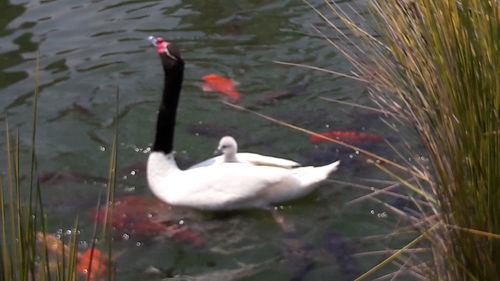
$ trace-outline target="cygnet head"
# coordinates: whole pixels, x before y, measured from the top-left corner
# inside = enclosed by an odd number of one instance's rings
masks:
[[[224,154],[225,162],[237,162],[236,157],[235,158],[237,151],[237,143],[233,137],[229,136],[224,136],[219,142],[218,148],[217,148],[216,152],[222,153]]]

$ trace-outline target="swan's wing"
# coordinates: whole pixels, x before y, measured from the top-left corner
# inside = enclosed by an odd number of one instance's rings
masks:
[[[222,164],[181,171],[175,175],[170,175],[164,183],[166,187],[161,193],[164,193],[162,197],[168,199],[169,203],[176,205],[180,205],[202,209],[229,209],[251,207],[265,207],[268,203],[268,190],[271,190],[278,186],[286,186],[298,184],[292,175],[291,170],[281,168],[264,166],[258,166],[240,163],[222,163]]]
[[[252,153],[237,153],[236,157],[240,163],[246,163],[261,166],[266,166],[286,168],[288,169],[297,167],[301,166],[300,164],[291,160],[280,158],[268,156]],[[196,164],[188,168],[189,169],[204,167],[225,163],[224,160],[224,156],[220,155],[206,160]]]
[[[254,165],[267,166],[271,166],[285,168],[290,168],[299,167],[300,164],[291,160],[280,158],[268,156],[252,153],[237,153],[236,156],[240,162],[246,162],[250,163]]]
[[[189,169],[204,167],[211,166],[211,165],[224,163],[223,155],[221,155],[219,156],[213,157],[201,162],[194,165],[188,168]]]

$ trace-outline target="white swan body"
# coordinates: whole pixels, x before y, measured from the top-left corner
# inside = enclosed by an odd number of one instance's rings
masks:
[[[237,142],[232,136],[226,136],[220,139],[218,147],[216,151],[224,154],[206,160],[190,167],[189,169],[209,166],[212,165],[217,165],[223,163],[231,163],[229,162],[238,163],[245,163],[254,165],[265,166],[270,166],[286,168],[291,168],[298,167],[301,165],[294,161],[286,159],[262,155],[254,153],[237,153]]]
[[[302,167],[291,169],[267,166],[258,166],[245,163],[226,163],[193,169],[181,170],[177,167],[173,154],[165,154],[161,152],[152,152],[149,157],[147,175],[150,188],[157,197],[172,205],[183,206],[207,210],[225,210],[251,208],[264,208],[276,203],[299,198],[313,191],[317,184],[326,179],[330,173],[336,170],[339,163],[338,161],[328,165],[319,167]]]
[[[181,90],[183,78],[184,64],[179,51],[161,38],[152,37],[148,38],[156,48],[159,54],[164,72],[164,87],[161,104],[159,108],[155,139],[147,164],[147,179],[150,188],[158,198],[172,205],[189,207],[207,210],[222,210],[266,207],[274,203],[290,200],[300,197],[312,191],[317,184],[327,178],[329,174],[337,169],[339,161],[320,167],[301,167],[291,169],[280,167],[254,165],[246,162],[228,162],[185,170],[179,170],[174,157],[173,146],[177,106]],[[264,157],[259,155],[258,160]]]

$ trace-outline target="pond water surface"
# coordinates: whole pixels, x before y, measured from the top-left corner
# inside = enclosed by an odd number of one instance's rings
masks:
[[[161,36],[179,47],[186,62],[184,87],[179,107],[175,146],[179,162],[184,167],[210,157],[220,137],[230,134],[238,138],[240,149],[292,159],[301,163],[318,165],[342,159],[341,168],[330,178],[343,181],[374,184],[362,179],[382,178],[377,169],[367,164],[364,157],[354,151],[329,144],[311,142],[306,135],[220,103],[221,94],[201,91],[202,75],[214,73],[237,81],[241,96],[240,105],[314,131],[342,130],[375,133],[382,138],[394,138],[394,133],[374,114],[345,105],[326,102],[318,97],[328,97],[361,104],[370,103],[364,86],[355,81],[305,69],[277,64],[273,60],[303,63],[349,73],[350,68],[345,59],[312,28],[313,24],[327,28],[311,8],[301,1],[287,0],[255,0],[233,1],[212,0],[162,1],[61,1],[11,0],[0,5],[0,122],[8,120],[11,128],[19,128],[26,164],[31,141],[32,111],[36,61],[39,56],[39,97],[36,150],[41,184],[49,220],[49,232],[64,236],[78,214],[81,218],[80,248],[84,250],[91,235],[94,223],[87,210],[95,206],[98,197],[103,191],[109,165],[110,151],[115,126],[119,123],[119,180],[117,196],[139,196],[148,200],[153,197],[145,181],[144,165],[153,138],[156,113],[162,87],[162,72],[157,55],[146,39],[150,35]],[[367,192],[349,186],[326,181],[312,194],[302,199],[277,206],[286,223],[279,226],[268,211],[249,211],[218,214],[176,209],[165,217],[202,237],[203,245],[171,238],[121,233],[114,243],[118,280],[157,280],[168,278],[206,280],[350,280],[381,260],[381,256],[365,258],[351,257],[353,253],[390,247],[390,243],[383,239],[362,240],[368,236],[392,232],[396,218],[378,205],[367,200],[346,207],[347,202]],[[389,150],[382,141],[365,147],[370,150],[387,155]],[[287,93],[286,99],[272,99],[272,94]],[[117,92],[119,92],[119,116],[115,114]],[[315,6],[328,13],[321,0]],[[0,131],[5,135],[3,124]]]

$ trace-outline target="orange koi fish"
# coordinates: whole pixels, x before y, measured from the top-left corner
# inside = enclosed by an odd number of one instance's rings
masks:
[[[82,254],[78,256],[78,262],[76,268],[78,273],[85,275],[89,274],[90,269],[90,275],[88,280],[99,281],[105,281],[104,274],[107,270],[105,262],[100,250],[96,249],[89,248]]]
[[[381,138],[377,135],[370,133],[351,131],[333,131],[329,132],[320,133],[320,135],[354,145],[368,145],[380,142]],[[312,135],[308,138],[311,142],[315,142],[326,141],[326,140],[318,136]]]
[[[239,97],[239,92],[234,89],[237,83],[227,78],[219,76],[215,74],[209,74],[202,77],[205,82],[202,86],[202,91],[213,91],[220,92],[224,94],[233,100],[237,100]]]
[[[56,273],[60,268],[60,262],[62,261],[69,262],[67,254],[65,255],[62,253],[70,253],[70,247],[66,245],[56,236],[49,234],[45,234],[41,232],[37,232],[36,241],[36,245],[40,252],[47,251],[48,257],[48,268],[51,273]],[[107,270],[106,261],[98,249],[95,248],[92,255],[91,247],[85,253],[77,253],[77,258],[76,271],[81,276],[88,276],[90,267],[90,274],[87,280],[94,281],[104,281]],[[37,277],[41,273],[45,271],[40,268],[37,270]],[[42,278],[34,278],[37,280]]]

